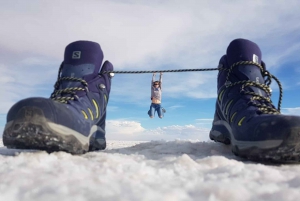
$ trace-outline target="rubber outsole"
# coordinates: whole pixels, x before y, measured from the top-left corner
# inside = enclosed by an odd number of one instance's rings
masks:
[[[20,109],[14,120],[7,123],[4,130],[3,137],[3,142],[5,146],[9,148],[22,149],[34,149],[43,150],[49,153],[57,151],[64,151],[73,154],[82,154],[86,153],[89,149],[89,143],[88,136],[85,143],[81,143],[83,142],[75,136],[71,129],[67,129],[68,134],[64,130],[64,134],[58,132],[57,129],[52,129],[50,125],[52,122],[47,121],[41,109],[33,107],[25,107]]]
[[[274,163],[300,163],[300,128],[292,128],[290,134],[286,138],[286,139],[274,141],[245,142],[240,142],[235,140],[230,132],[229,136],[226,129],[217,130],[213,129],[210,132],[210,139],[219,142],[226,144],[230,144],[232,151],[236,156],[244,158],[248,160],[261,162]],[[225,132],[227,134],[222,134]]]

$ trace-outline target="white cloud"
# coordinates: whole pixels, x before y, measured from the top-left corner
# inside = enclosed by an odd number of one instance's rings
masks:
[[[142,132],[145,130],[141,125],[139,122],[131,121],[123,121],[109,120],[105,123],[107,124],[107,128],[109,131],[110,132],[117,135],[134,135],[138,133]]]
[[[6,120],[6,115],[4,115],[0,114],[0,122],[5,122],[4,124],[0,124],[0,139],[2,135],[5,127]]]
[[[3,7],[2,17],[3,15],[2,25],[10,29],[0,33],[0,37],[9,36],[9,40],[5,40],[1,41],[2,45],[16,51],[30,51],[40,53],[42,52],[47,55],[58,58],[62,58],[64,47],[69,43],[76,40],[91,40],[98,41],[102,47],[106,56],[115,62],[112,62],[119,66],[125,63],[136,63],[142,60],[146,57],[162,52],[167,45],[169,40],[174,37],[173,33],[185,26],[182,19],[181,13],[174,13],[164,7],[153,7],[146,5],[135,4],[117,3],[109,1],[96,1],[87,3],[79,1],[59,1],[45,2],[34,1],[25,4],[20,1],[20,5],[9,5],[9,7],[14,6],[14,10]],[[21,34],[10,31],[17,28],[25,31]],[[22,5],[26,9],[21,9]],[[19,16],[14,18],[11,16]],[[66,9],[68,6],[70,10]],[[21,6],[16,8],[15,6]]]
[[[194,125],[185,125],[183,126],[175,125],[163,127],[159,127],[154,129],[147,129],[143,128],[141,124],[135,121],[113,120],[108,120],[106,123],[106,133],[107,139],[112,140],[143,140],[147,141],[152,140],[173,140],[177,139],[196,140],[200,140],[205,141],[209,140],[208,134],[209,130],[205,128],[198,127]]]
[[[108,140],[128,140],[126,141],[135,140],[149,141],[154,140],[173,140],[177,139],[194,140],[198,140],[205,141],[209,140],[208,136],[209,130],[205,128],[203,128],[193,125],[185,125],[183,126],[175,125],[163,127],[159,127],[154,129],[144,129],[140,122],[134,121],[130,121],[120,119],[122,120],[106,120],[106,136]],[[0,125],[0,135],[1,137],[4,129],[4,125]],[[4,121],[6,115],[0,115],[0,121]]]
[[[33,1],[28,2],[18,1],[18,3],[8,2],[1,6],[0,19],[2,30],[0,34],[1,51],[8,50],[11,57],[18,55],[23,55],[18,65],[29,64],[33,65],[42,63],[36,55],[53,59],[56,63],[62,60],[65,46],[76,40],[91,40],[99,42],[104,52],[105,58],[110,60],[115,66],[115,70],[125,70],[129,69],[142,70],[157,69],[168,64],[168,68],[211,68],[216,67],[219,59],[225,52],[227,46],[232,39],[240,37],[261,41],[262,45],[268,44],[272,47],[272,43],[277,44],[286,34],[299,29],[298,22],[298,12],[291,12],[299,5],[298,1],[289,1],[289,4],[279,1],[274,1],[271,6],[267,1],[253,2],[226,2],[217,0],[208,2],[198,1],[124,1],[91,1],[87,2],[66,0],[49,2]],[[191,74],[182,73],[175,75],[168,75],[171,79],[167,80],[165,93],[166,97],[175,97],[179,94],[184,97],[195,98],[211,98],[216,97],[216,73],[201,72],[189,73]],[[125,96],[130,101],[140,102],[148,94],[148,90],[138,86],[143,85],[143,79],[138,77],[126,84],[122,83],[123,89],[113,88],[115,95]],[[283,58],[279,55],[290,55],[297,51],[299,45],[295,44],[293,47],[285,49],[277,48],[269,54],[264,54],[268,58]],[[138,89],[132,92],[122,93],[125,87]],[[255,15],[245,14],[244,7],[247,7],[247,13],[255,13]],[[45,69],[35,69],[41,74]],[[116,78],[115,85],[119,86],[120,82]],[[29,72],[23,71],[27,78]],[[175,80],[184,80],[180,84]],[[268,15],[264,14],[267,7]],[[54,66],[56,71],[58,66]],[[7,68],[13,70],[11,66]]]
[[[11,105],[20,99],[31,96],[39,96],[43,93],[50,93],[56,80],[57,73],[60,63],[63,59],[64,49],[69,43],[78,40],[89,40],[99,42],[104,52],[105,58],[112,62],[116,70],[150,70],[171,69],[216,68],[220,57],[225,53],[229,42],[236,38],[246,38],[252,40],[262,47],[263,59],[267,64],[268,68],[286,62],[291,55],[297,55],[300,47],[295,37],[300,30],[298,9],[300,5],[299,0],[292,0],[288,3],[279,0],[271,1],[254,1],[226,2],[221,0],[203,1],[192,0],[184,1],[92,1],[84,2],[79,0],[27,1],[18,0],[1,3],[0,14],[1,31],[0,36],[0,114],[6,113]],[[163,101],[167,98],[178,99],[193,98],[191,99],[216,98],[217,72],[195,72],[191,73],[164,73]],[[152,76],[148,75],[116,75],[113,81],[112,91],[110,99],[117,104],[127,102],[142,105],[149,105],[150,99],[150,90],[149,83]],[[109,107],[108,111],[113,111],[115,107]]]
[[[296,107],[294,108],[283,108],[281,109],[281,113],[289,115],[295,115],[299,116],[300,114],[300,107]]]
[[[196,121],[195,125],[203,127],[208,127],[212,125],[213,119],[196,119]]]
[[[186,107],[182,105],[172,105],[174,106],[169,106],[168,109],[173,110],[177,110],[175,109]]]
[[[212,73],[208,72],[194,72],[192,73],[188,72],[190,73],[185,73],[168,75],[164,75],[166,78],[166,88],[165,92],[167,96],[173,97],[177,97],[182,98],[180,97],[199,98],[211,98],[216,97],[217,81],[217,74],[216,72]]]
[[[119,107],[115,106],[108,106],[107,109],[108,112],[113,112],[118,111]]]
[[[157,63],[166,62],[174,62],[181,65],[196,66],[202,66],[216,60],[216,53],[225,52],[226,45],[235,37],[247,37],[251,39],[259,39],[276,33],[277,37],[290,31],[297,30],[298,12],[291,12],[300,4],[296,1],[289,1],[289,4],[279,1],[274,1],[271,6],[268,1],[254,2],[235,2],[213,1],[208,2],[198,1],[182,1],[146,2],[132,1],[128,2],[108,1],[91,1],[87,2],[66,0],[67,1],[54,1],[48,2],[34,1],[26,2],[18,1],[18,4],[12,2],[2,5],[1,18],[2,29],[0,36],[6,39],[0,41],[1,46],[20,52],[33,52],[58,58],[62,58],[64,47],[70,42],[81,39],[98,41],[102,45],[105,55],[116,65],[120,68],[127,68],[126,64],[145,64],[154,59]],[[255,15],[245,14],[244,7],[247,7],[247,13],[255,13]],[[264,14],[267,7],[268,15]],[[280,50],[280,55],[286,50]],[[281,24],[285,25],[283,30]],[[18,31],[22,29],[22,34]]]
[[[28,97],[37,96],[41,96],[41,92],[49,91],[48,98],[52,89],[53,89],[54,81],[56,78],[58,70],[57,69],[53,70],[53,69],[46,66],[41,65],[35,66],[31,66],[23,65],[19,64],[15,66],[8,66],[0,64],[0,98],[1,102],[0,107],[0,114],[6,113],[13,104],[17,101]]]
[[[55,62],[50,62],[49,60],[38,57],[27,57],[19,62],[23,66],[38,66],[42,67],[51,65]],[[58,67],[56,71],[57,73],[58,71]]]

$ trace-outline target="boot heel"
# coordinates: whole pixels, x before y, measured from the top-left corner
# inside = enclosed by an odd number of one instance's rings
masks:
[[[226,144],[230,144],[230,132],[226,126],[225,127],[224,123],[227,123],[223,121],[213,122],[213,126],[211,130],[209,135],[210,139],[216,141],[216,142],[220,142]]]

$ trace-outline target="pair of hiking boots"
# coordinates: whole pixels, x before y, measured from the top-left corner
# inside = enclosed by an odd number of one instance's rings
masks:
[[[88,41],[77,41],[68,45],[65,50],[64,60],[60,67],[56,84],[50,98],[30,98],[19,101],[9,111],[7,115],[7,123],[4,130],[3,139],[4,145],[9,148],[32,149],[41,149],[49,152],[58,151],[64,151],[74,154],[82,154],[90,151],[106,149],[105,130],[106,108],[108,103],[112,76],[108,72],[113,71],[113,66],[108,60],[103,63],[103,53],[99,44]],[[300,137],[300,116],[280,115],[280,108],[276,108],[272,103],[270,86],[272,78],[278,81],[275,77],[268,72],[262,58],[260,48],[251,41],[243,39],[236,39],[229,44],[226,54],[221,59],[219,63],[218,84],[218,96],[216,102],[216,110],[210,133],[210,138],[215,141],[231,145],[234,154],[252,160],[263,160],[283,162],[299,162],[300,151],[299,147]]]

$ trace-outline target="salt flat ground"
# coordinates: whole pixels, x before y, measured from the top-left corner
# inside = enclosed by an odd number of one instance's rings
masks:
[[[7,149],[0,139],[0,201],[32,201],[37,200],[50,201],[54,200],[65,201],[101,200],[110,201],[120,200],[124,201],[159,200],[181,201],[190,200],[216,200],[244,201],[251,200],[255,201],[264,200],[298,200],[300,196],[300,165],[271,165],[245,161],[233,155],[229,146],[213,142],[190,141],[186,140],[140,142],[142,141],[108,141],[107,149],[103,151],[93,152],[82,155],[73,155],[62,152],[49,154],[43,151]]]

